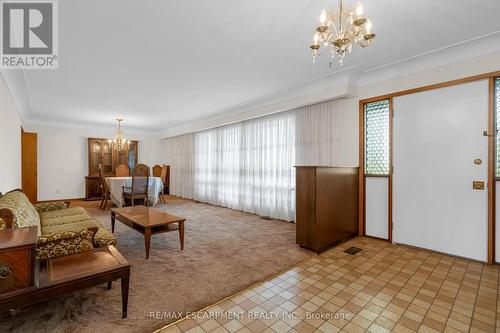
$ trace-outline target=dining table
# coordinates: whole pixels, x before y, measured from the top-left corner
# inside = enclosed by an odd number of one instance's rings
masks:
[[[109,189],[110,193],[111,199],[116,206],[121,208],[123,205],[123,200],[122,191],[123,187],[130,187],[132,184],[132,177],[130,176],[128,177],[106,177],[105,179]],[[160,177],[149,177],[148,186],[148,201],[154,205],[158,204],[159,197],[159,193],[162,191],[163,183]]]

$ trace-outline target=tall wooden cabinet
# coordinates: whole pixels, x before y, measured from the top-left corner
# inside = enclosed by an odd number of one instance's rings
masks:
[[[128,150],[119,152],[112,149],[108,139],[94,138],[88,138],[88,175],[85,179],[86,196],[86,200],[96,200],[101,198],[101,190],[98,172],[99,164],[102,164],[105,176],[114,176],[116,167],[120,164],[127,164],[131,170],[138,162],[138,141],[131,141]]]
[[[323,251],[339,243],[357,235],[358,231],[358,168],[307,166],[296,166],[296,242],[302,247],[318,252]]]

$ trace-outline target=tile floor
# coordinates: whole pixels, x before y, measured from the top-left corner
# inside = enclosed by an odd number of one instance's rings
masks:
[[[326,332],[500,332],[499,267],[419,250],[368,238],[356,238],[311,259],[265,282],[261,283],[159,331],[163,333],[180,332],[198,333],[209,332]],[[362,251],[354,255],[342,252],[350,246],[361,247]]]

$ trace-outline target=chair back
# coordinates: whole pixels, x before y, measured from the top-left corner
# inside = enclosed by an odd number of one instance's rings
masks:
[[[167,166],[163,165],[161,168],[160,175],[161,180],[163,184],[166,184],[167,174]]]
[[[104,194],[108,193],[108,187],[104,177],[103,169],[103,165],[101,164],[99,164],[98,167],[98,172],[101,185],[102,190]]]
[[[152,169],[153,171],[153,177],[161,177],[162,170],[162,166],[158,165],[154,165]]]
[[[133,176],[138,176],[149,177],[150,175],[150,169],[147,165],[143,164],[139,164],[135,166],[133,170]]]
[[[128,165],[122,164],[121,164],[117,166],[115,170],[116,174],[116,177],[126,177],[130,176],[130,173]]]
[[[170,175],[170,165],[163,165],[163,167],[165,171],[165,179],[162,178],[163,183],[168,186],[169,185]]]
[[[136,175],[132,176],[132,182],[131,193],[135,195],[140,194],[148,194],[149,178],[149,176],[134,176]]]

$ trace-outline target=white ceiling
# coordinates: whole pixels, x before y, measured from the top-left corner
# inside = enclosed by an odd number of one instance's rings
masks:
[[[323,76],[333,74],[340,67],[330,68],[327,57],[312,65],[309,47],[321,7],[336,8],[337,0],[179,0],[175,1],[149,0],[65,0],[59,2],[59,70],[26,70],[25,78],[32,120],[101,125],[114,124],[114,118],[125,117],[125,124],[145,131],[156,132],[220,113]],[[371,17],[377,37],[374,45],[366,49],[355,48],[345,61],[344,68],[355,66],[363,70],[368,70],[500,30],[500,0],[364,0],[367,15]],[[346,4],[353,4],[355,0],[346,0]]]

